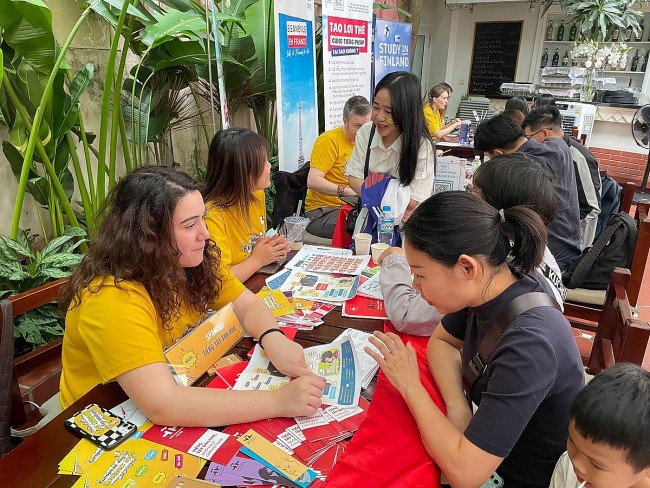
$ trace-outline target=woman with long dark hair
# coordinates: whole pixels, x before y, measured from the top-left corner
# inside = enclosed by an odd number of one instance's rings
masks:
[[[279,416],[314,415],[325,383],[307,370],[301,346],[287,339],[280,331],[270,310],[227,271],[220,266],[219,253],[207,230],[204,219],[206,211],[199,185],[189,175],[165,167],[153,166],[139,168],[123,178],[110,193],[104,210],[105,218],[89,249],[62,292],[60,307],[67,312],[62,356],[61,403],[65,409],[98,384],[116,381],[147,417],[157,424],[187,426],[217,426]],[[285,374],[301,377],[274,392],[252,391],[232,391],[201,388],[188,388],[177,385],[166,362],[163,351],[204,319],[210,310],[217,310],[230,302],[247,333],[258,338],[274,365]]]
[[[418,207],[404,227],[406,256],[414,276],[414,286],[428,303],[444,315],[429,341],[427,353],[429,368],[445,402],[447,417],[442,414],[421,384],[415,350],[393,333],[384,334],[377,332],[371,340],[381,354],[366,349],[379,363],[385,375],[405,400],[418,426],[425,447],[453,487],[475,487],[485,483],[494,471],[504,478],[506,487],[547,487],[555,465],[566,444],[570,404],[584,383],[582,362],[567,320],[551,301],[549,286],[541,276],[531,273],[543,259],[547,231],[541,217],[531,209],[520,205],[498,210],[476,196],[466,192],[444,192],[432,196]],[[544,299],[543,304],[514,311],[509,305],[520,297],[535,292]],[[479,377],[467,392],[476,409],[474,415],[463,388],[463,372]],[[496,338],[486,358],[483,346],[486,337]],[[500,322],[507,326],[501,334]],[[508,319],[501,313],[508,309]]]
[[[368,148],[370,148],[369,173],[386,173],[398,179],[400,185],[410,189],[410,201],[403,218],[405,222],[415,207],[431,195],[433,186],[435,166],[435,148],[428,131],[422,110],[420,81],[415,75],[402,71],[387,74],[376,86],[372,106],[372,121],[367,123],[357,132],[355,146],[345,171],[351,188],[360,196],[364,177],[364,167]],[[370,132],[375,132],[371,141]]]

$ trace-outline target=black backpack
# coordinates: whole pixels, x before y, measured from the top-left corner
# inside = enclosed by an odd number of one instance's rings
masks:
[[[635,220],[626,212],[618,212],[610,217],[604,230],[596,239],[592,247],[585,249],[581,255],[577,258],[563,274],[562,278],[566,287],[571,289],[579,287],[589,289],[606,290],[610,276],[615,267],[630,268],[635,248],[638,231]]]
[[[600,207],[601,211],[598,217],[597,226],[594,241],[595,242],[606,227],[611,216],[616,214],[619,210],[622,187],[605,171],[604,175],[601,178],[601,192]]]

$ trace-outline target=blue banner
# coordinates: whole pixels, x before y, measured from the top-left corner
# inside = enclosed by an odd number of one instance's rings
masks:
[[[411,48],[412,28],[411,24],[380,19],[375,19],[373,51],[373,88],[386,74],[397,71],[411,71]]]

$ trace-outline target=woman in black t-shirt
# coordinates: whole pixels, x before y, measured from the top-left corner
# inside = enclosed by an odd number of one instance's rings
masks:
[[[420,382],[415,351],[393,334],[376,333],[372,341],[384,358],[371,352],[392,384],[402,395],[416,420],[425,448],[454,487],[477,487],[486,481],[495,470],[504,478],[506,487],[547,487],[556,461],[565,449],[570,404],[584,383],[581,360],[568,323],[560,311],[547,306],[532,309],[518,316],[502,335],[486,364],[487,387],[472,397],[477,405],[474,415],[463,393],[461,370],[473,357],[500,310],[518,296],[531,292],[549,292],[549,287],[538,274],[528,274],[541,262],[546,242],[546,230],[540,216],[523,205],[499,211],[476,196],[462,192],[446,192],[432,196],[417,208],[405,226],[405,253],[414,275],[414,286],[430,304],[445,315],[431,337],[427,353],[430,369],[447,407],[447,418],[437,409]]]

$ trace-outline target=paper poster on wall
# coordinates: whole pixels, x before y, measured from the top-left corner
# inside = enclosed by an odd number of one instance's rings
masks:
[[[318,135],[318,125],[314,31],[314,0],[275,0],[276,92],[277,92],[279,169],[284,171],[293,172],[309,161],[313,144]]]
[[[374,75],[373,87],[386,75],[392,72],[399,71],[411,71],[411,53],[412,25],[407,23],[375,19],[373,51],[374,62],[373,65],[373,77]]]
[[[329,130],[342,125],[343,106],[351,96],[361,95],[371,99],[371,44],[372,0],[323,0],[322,8],[323,20],[323,58],[325,130]]]

